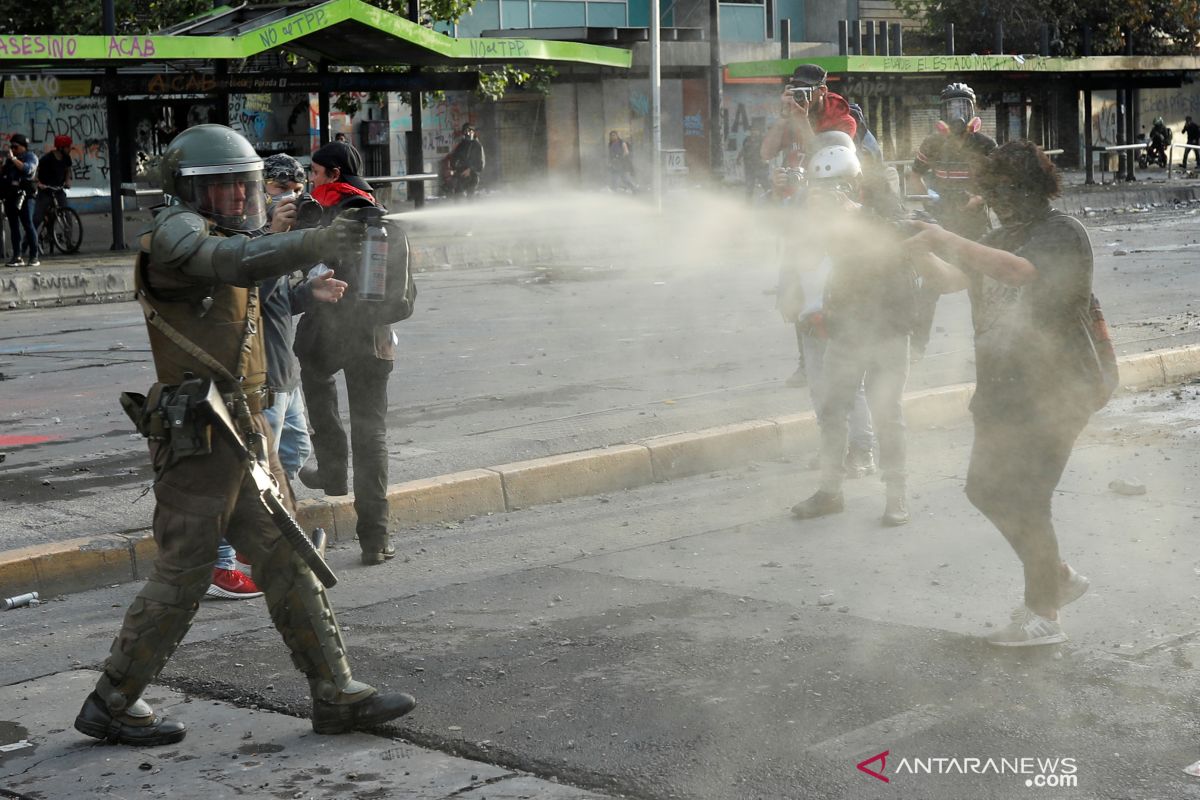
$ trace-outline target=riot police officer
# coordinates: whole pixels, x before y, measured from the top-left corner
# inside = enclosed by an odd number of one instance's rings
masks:
[[[365,226],[346,218],[327,228],[261,236],[266,220],[261,160],[245,137],[222,125],[199,125],[177,135],[162,157],[162,183],[172,203],[157,210],[151,229],[140,237],[135,286],[144,310],[158,380],[135,415],[150,442],[156,500],[153,528],[159,553],[149,578],[128,610],[97,685],[74,722],[78,731],[110,742],[146,746],[176,743],[186,735],[183,723],[157,714],[140,698],[185,635],[212,576],[219,541],[225,535],[254,566],[253,575],[265,595],[272,620],[309,683],[313,701],[312,724],[316,733],[333,734],[392,720],[410,711],[416,703],[408,694],[380,692],[352,677],[340,631],[322,584],[272,522],[233,438],[214,430],[213,417],[188,404],[179,386],[197,378],[213,380],[245,441],[269,442],[269,430],[261,412],[269,402],[256,284],[305,264],[361,249]],[[260,463],[268,464],[290,508],[293,502],[278,458],[269,447],[258,447]],[[162,408],[170,408],[169,424],[162,419]]]

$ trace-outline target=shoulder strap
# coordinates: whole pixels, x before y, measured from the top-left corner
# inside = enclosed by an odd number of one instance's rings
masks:
[[[147,323],[153,326],[178,347],[218,375],[230,385],[231,391],[240,392],[250,353],[250,339],[257,332],[259,315],[258,288],[249,289],[246,322],[239,351],[239,359],[236,368],[238,376],[233,375],[226,367],[164,320],[150,301],[144,289],[139,289],[137,296],[138,301],[142,307]]]

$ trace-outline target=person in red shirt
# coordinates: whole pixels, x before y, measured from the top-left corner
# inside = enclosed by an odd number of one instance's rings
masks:
[[[780,119],[775,122],[764,137],[761,152],[763,159],[770,161],[783,152],[785,165],[791,167],[799,166],[805,153],[810,150],[816,134],[831,131],[841,131],[856,140],[857,124],[847,101],[841,96],[830,91],[826,83],[827,71],[815,64],[805,64],[796,68],[781,97]]]

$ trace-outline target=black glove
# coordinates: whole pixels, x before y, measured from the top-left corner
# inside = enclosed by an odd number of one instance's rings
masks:
[[[315,252],[319,259],[327,263],[333,261],[351,261],[361,253],[366,235],[366,225],[362,222],[354,220],[347,215],[341,215],[327,227],[309,231]]]

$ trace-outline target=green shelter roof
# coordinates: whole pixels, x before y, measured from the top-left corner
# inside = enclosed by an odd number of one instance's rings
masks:
[[[928,74],[1011,73],[1073,73],[1080,74],[1188,71],[1200,70],[1200,58],[1191,56],[1125,56],[1053,57],[1010,55],[929,55],[925,56],[843,56],[769,60],[727,64],[728,75],[732,78],[788,77],[799,64],[814,63],[835,74],[908,75]]]
[[[572,42],[514,38],[451,38],[359,0],[331,0],[313,5],[295,4],[260,6],[223,7],[162,32],[140,36],[71,35],[0,35],[0,67],[13,64],[34,65],[73,63],[89,66],[189,60],[242,60],[266,52],[286,50],[316,61],[349,65],[458,65],[497,63],[577,63],[628,69],[632,55],[625,49]]]

